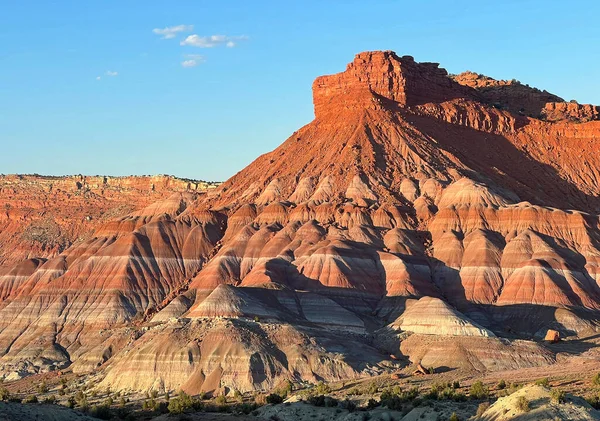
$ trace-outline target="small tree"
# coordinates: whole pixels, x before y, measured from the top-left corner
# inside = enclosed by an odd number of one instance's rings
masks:
[[[489,396],[489,392],[488,388],[484,386],[484,384],[480,381],[476,381],[476,382],[472,384],[470,388],[469,395],[472,399],[487,399]]]

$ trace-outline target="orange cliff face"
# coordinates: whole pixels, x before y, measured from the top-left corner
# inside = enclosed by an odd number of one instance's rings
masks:
[[[551,327],[561,329],[565,335],[584,335],[600,318],[600,156],[600,122],[559,118],[577,111],[549,93],[501,88],[511,84],[473,76],[451,77],[438,66],[387,51],[359,53],[342,73],[317,78],[312,86],[316,118],[296,132],[275,150],[262,156],[218,187],[198,196],[196,186],[169,181],[176,189],[121,186],[118,194],[106,186],[90,190],[91,203],[119,203],[116,198],[145,192],[138,208],[126,210],[97,224],[93,235],[47,256],[33,247],[25,260],[9,267],[0,281],[0,368],[14,377],[65,366],[81,373],[100,367],[107,373],[103,384],[114,388],[210,391],[226,386],[240,390],[268,389],[284,379],[309,381],[350,379],[385,372],[389,352],[403,353],[412,360],[428,358],[440,365],[486,370],[548,364],[556,360],[553,352],[532,342],[497,339],[504,336],[530,340]],[[430,341],[433,334],[467,351],[451,356],[441,348],[419,349]],[[397,350],[381,349],[376,343],[398,339],[396,331],[414,332]],[[537,107],[556,111],[546,120],[521,115],[520,108]],[[62,191],[75,207],[87,196]],[[385,336],[373,343],[373,334]],[[492,103],[500,96],[503,106]]]

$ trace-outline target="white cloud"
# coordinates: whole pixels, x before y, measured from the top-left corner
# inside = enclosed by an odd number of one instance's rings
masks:
[[[200,36],[196,34],[192,34],[194,35],[190,35],[180,42],[180,45],[185,46],[192,46],[200,48],[210,48],[219,46],[224,45],[231,48],[236,45],[237,41],[245,40],[248,38],[245,36],[234,36],[234,37],[223,35]]]
[[[106,70],[105,75],[111,77],[116,77],[118,74],[118,72],[114,71],[107,71]]]
[[[97,80],[101,80],[101,76],[97,76],[96,79]]]
[[[194,67],[204,62],[205,60],[203,56],[202,55],[194,54],[187,54],[183,56],[185,60],[181,62],[182,67],[187,68]]]
[[[193,25],[179,25],[175,26],[161,28],[155,28],[152,32],[158,35],[161,35],[161,39],[170,39],[175,38],[178,33],[185,32],[190,32],[194,29]]]

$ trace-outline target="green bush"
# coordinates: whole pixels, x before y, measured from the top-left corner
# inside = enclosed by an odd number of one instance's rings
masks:
[[[600,373],[596,373],[593,378],[592,381],[593,384],[597,386],[600,386]]]
[[[193,402],[190,396],[185,393],[184,391],[180,391],[177,397],[170,399],[169,403],[167,407],[168,411],[175,414],[180,414],[192,408]]]
[[[43,403],[48,404],[55,404],[57,400],[56,397],[57,396],[52,395],[48,397],[46,397],[43,401]]]
[[[283,402],[283,398],[278,394],[273,393],[266,396],[266,403],[271,404],[279,404]]]
[[[549,387],[549,379],[547,378],[543,378],[535,381],[535,385],[541,386],[547,388]]]
[[[454,381],[452,385],[453,388],[456,389],[460,388],[460,384],[459,381]]]
[[[104,405],[93,405],[88,413],[93,417],[104,420],[108,420],[112,418],[112,414],[109,407]]]
[[[314,393],[318,395],[321,394],[327,394],[331,393],[331,387],[323,382],[321,381],[322,382],[318,382],[314,389]]]
[[[595,409],[600,409],[600,396],[596,394],[596,395],[584,397],[588,404],[589,404]]]
[[[564,403],[566,399],[566,393],[563,391],[559,389],[553,389],[551,392],[551,401],[557,404]]]
[[[500,380],[497,385],[497,388],[501,390],[506,388],[506,382],[504,380]]]
[[[47,384],[45,380],[43,380],[37,387],[38,394],[39,393],[46,393],[48,392],[48,388]]]
[[[10,399],[10,394],[7,388],[3,387],[1,388],[0,389],[0,400],[7,401]]]
[[[33,395],[29,395],[22,401],[25,403],[38,403],[38,399],[37,396]]]
[[[459,418],[455,412],[453,412],[449,419],[449,421],[459,421]]]
[[[227,404],[227,400],[225,396],[224,395],[220,395],[215,399],[215,403],[220,406],[226,405]]]
[[[322,395],[315,395],[317,396],[312,396],[308,399],[308,403],[315,406],[320,407],[334,407],[338,406],[338,402],[337,399],[330,397]]]
[[[489,389],[483,385],[482,381],[477,381],[471,385],[469,392],[469,396],[473,399],[479,400],[486,399],[489,397]]]
[[[521,412],[529,412],[530,410],[530,406],[529,402],[525,396],[520,396],[517,400],[516,405],[517,409]]]

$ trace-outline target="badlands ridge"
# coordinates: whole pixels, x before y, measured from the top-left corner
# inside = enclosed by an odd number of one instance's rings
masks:
[[[218,187],[169,177],[108,179],[100,177],[43,179],[30,176],[0,177],[0,369],[8,380],[51,370],[104,373],[102,385],[118,390],[163,391],[269,390],[286,378],[295,383],[356,379],[399,370],[412,362],[439,369],[460,369],[485,372],[556,364],[560,351],[541,342],[548,329],[556,329],[569,343],[594,335],[600,315],[600,127],[598,107],[574,103],[514,81],[499,81],[470,72],[452,76],[435,63],[417,63],[413,58],[386,51],[360,53],[341,73],[317,78],[313,85],[315,119]]]

